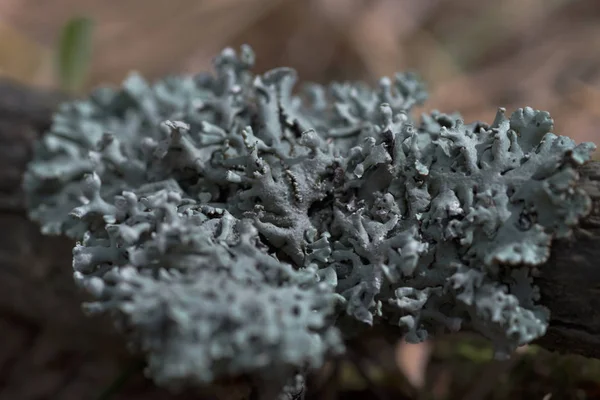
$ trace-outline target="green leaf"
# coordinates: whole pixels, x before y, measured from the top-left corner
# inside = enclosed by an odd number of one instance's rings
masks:
[[[57,72],[59,81],[62,89],[69,92],[76,92],[82,89],[87,76],[92,52],[92,38],[93,24],[92,20],[88,18],[78,17],[70,20],[66,23],[62,30],[58,46],[57,57]]]
[[[457,354],[458,355],[471,361],[477,363],[484,363],[489,362],[493,360],[493,350],[491,346],[478,346],[468,342],[463,342],[458,344],[457,348],[455,349]]]

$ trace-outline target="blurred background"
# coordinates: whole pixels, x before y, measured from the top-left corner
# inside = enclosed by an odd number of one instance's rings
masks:
[[[498,1],[450,0],[144,0],[101,1],[87,0],[0,0],[0,73],[33,84],[54,87],[69,85],[84,91],[99,84],[120,82],[130,70],[137,70],[153,80],[170,73],[205,71],[211,67],[211,59],[225,46],[252,45],[257,53],[258,71],[282,65],[295,67],[303,80],[323,82],[333,79],[365,79],[371,81],[399,70],[414,69],[429,83],[431,99],[427,106],[445,111],[458,110],[468,119],[492,119],[498,105],[511,108],[527,105],[552,112],[558,131],[584,141],[599,139],[594,127],[598,125],[600,97],[600,2],[596,0],[506,0]],[[60,82],[66,71],[77,76],[76,83]]]
[[[403,70],[416,70],[428,83],[431,97],[423,111],[438,109],[445,112],[458,111],[469,121],[479,119],[491,122],[498,105],[511,109],[527,105],[550,112],[555,120],[555,131],[579,141],[600,141],[600,0],[513,0],[493,1],[461,0],[145,0],[96,1],[92,0],[0,0],[0,75],[28,84],[82,95],[98,85],[120,83],[130,70],[137,70],[150,79],[158,79],[169,73],[191,73],[210,70],[212,58],[224,47],[250,43],[257,55],[257,72],[284,65],[297,69],[302,80],[321,82],[350,79],[375,82],[377,78]],[[360,398],[417,398],[478,400],[486,398],[585,399],[600,398],[600,366],[594,361],[549,354],[534,346],[523,349],[511,362],[491,361],[491,348],[473,338],[459,336],[421,345],[391,345],[374,339],[361,344],[362,356],[369,354],[369,365],[342,368],[334,380],[341,391],[363,393]]]

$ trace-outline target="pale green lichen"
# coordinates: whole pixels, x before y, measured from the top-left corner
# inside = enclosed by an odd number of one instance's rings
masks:
[[[576,188],[578,166],[586,162],[595,147],[552,133],[553,121],[547,113],[524,107],[507,118],[501,108],[493,124],[464,124],[458,116],[434,112],[414,121],[409,113],[427,97],[417,77],[408,73],[382,79],[375,89],[352,83],[310,86],[299,94],[293,93],[296,73],[284,67],[256,76],[249,72],[255,58],[247,46],[238,54],[227,48],[215,61],[216,76],[171,77],[152,85],[133,74],[120,89],[100,89],[86,99],[62,105],[52,127],[38,145],[24,180],[31,216],[49,234],[65,233],[78,240],[74,253],[75,279],[96,298],[86,309],[112,313],[119,325],[148,357],[150,374],[163,385],[201,384],[226,375],[246,374],[288,380],[307,367],[319,367],[325,357],[343,351],[342,340],[373,324],[392,324],[405,328],[408,340],[420,341],[439,329],[457,330],[465,326],[487,335],[504,354],[546,333],[549,312],[538,304],[538,294],[530,279],[530,268],[548,260],[552,239],[566,237],[592,206],[587,194]]]

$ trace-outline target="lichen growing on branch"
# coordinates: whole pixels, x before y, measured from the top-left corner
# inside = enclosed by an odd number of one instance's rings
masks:
[[[343,340],[376,323],[402,327],[411,341],[420,341],[440,330],[474,329],[492,340],[500,355],[545,334],[550,313],[537,303],[539,295],[532,283],[531,269],[547,261],[553,238],[564,238],[592,206],[587,194],[576,188],[578,166],[587,161],[595,147],[589,143],[577,145],[569,138],[552,133],[553,122],[548,113],[524,107],[507,116],[501,108],[492,124],[464,124],[459,115],[434,112],[413,120],[410,112],[427,97],[417,76],[405,73],[381,79],[375,89],[356,82],[309,86],[295,93],[296,72],[282,67],[257,76],[251,72],[255,56],[247,46],[238,53],[226,48],[214,62],[216,74],[170,77],[152,85],[132,74],[119,89],[101,88],[86,99],[63,104],[50,130],[38,144],[24,181],[31,218],[39,222],[45,234],[65,234],[77,240],[73,253],[74,279],[95,298],[84,307],[90,312],[109,312],[134,345],[147,355],[150,376],[165,386],[200,385],[228,375],[275,376],[286,382],[306,368],[318,368],[326,357],[343,352]]]

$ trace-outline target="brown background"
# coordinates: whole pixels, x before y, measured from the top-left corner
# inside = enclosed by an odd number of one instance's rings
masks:
[[[172,72],[193,72],[209,69],[211,59],[223,46],[250,43],[258,55],[258,71],[285,64],[297,68],[304,79],[319,81],[334,79],[373,79],[399,70],[416,69],[429,83],[433,97],[427,108],[439,108],[443,111],[459,110],[468,119],[491,119],[497,106],[511,108],[526,105],[550,111],[555,118],[558,131],[585,140],[595,140],[599,109],[600,2],[593,0],[506,0],[500,1],[452,0],[143,0],[98,1],[94,0],[0,0],[0,71],[23,80],[49,86],[53,86],[52,55],[62,26],[74,16],[87,16],[95,21],[93,64],[87,87],[110,82],[120,82],[129,70],[134,69],[153,79]]]

